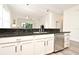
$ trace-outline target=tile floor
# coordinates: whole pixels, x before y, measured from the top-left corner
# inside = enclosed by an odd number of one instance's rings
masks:
[[[67,49],[66,49],[60,52],[50,54],[53,55],[79,55],[79,52],[77,52],[69,48]]]
[[[70,41],[70,47],[63,50],[59,52],[50,54],[51,55],[79,55],[79,42]]]

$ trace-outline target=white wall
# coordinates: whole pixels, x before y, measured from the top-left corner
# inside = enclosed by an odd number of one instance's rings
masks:
[[[71,35],[70,39],[74,41],[78,41],[79,43],[79,5],[77,6],[76,6],[64,11],[64,18],[63,27],[63,31],[71,31]]]

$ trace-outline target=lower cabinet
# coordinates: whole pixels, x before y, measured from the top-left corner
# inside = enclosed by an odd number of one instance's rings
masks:
[[[13,55],[17,54],[17,46],[13,45],[14,46],[10,45],[12,46],[7,45],[9,46],[0,46],[0,55]]]
[[[17,39],[17,37],[7,37],[5,38],[0,38],[0,55],[10,55],[13,54],[11,55],[17,54],[17,43],[15,43]]]
[[[41,40],[39,41],[34,42],[34,54],[36,55],[40,54],[44,54],[45,45],[43,40],[42,42]]]
[[[20,50],[22,55],[33,55],[34,53],[34,47],[33,42],[28,42],[30,43],[25,42],[27,43],[22,43],[22,45],[20,45]]]
[[[50,35],[47,35],[48,37],[45,36],[45,34],[43,39],[43,35],[42,38],[40,37],[38,39],[34,39],[34,37],[37,37],[35,36],[33,37],[33,36],[31,37],[31,36],[25,36],[23,37],[22,36],[17,38],[13,38],[13,37],[12,38],[10,36],[9,41],[11,39],[12,40],[12,39],[15,39],[14,41],[10,41],[9,43],[8,41],[4,41],[0,39],[2,41],[2,43],[0,43],[0,53],[1,55],[16,55],[17,54],[17,55],[40,55],[41,54],[43,55],[43,54],[47,54],[50,53],[54,51],[54,37],[50,37]],[[5,39],[3,38],[4,40],[6,40],[6,38]],[[27,38],[27,37],[29,37]],[[52,36],[52,35],[51,35]],[[8,40],[8,39],[7,39]]]
[[[54,38],[48,38],[47,42],[46,40],[45,50],[45,54],[48,54],[54,52]]]
[[[54,52],[54,38],[45,38],[42,42],[42,39],[39,40],[41,41],[37,41],[33,44],[36,44],[34,45],[35,49],[34,47],[34,53],[37,54],[48,54]]]

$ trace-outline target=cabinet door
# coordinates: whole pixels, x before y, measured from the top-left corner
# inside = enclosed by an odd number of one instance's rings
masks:
[[[0,28],[2,28],[2,5],[0,3]]]
[[[22,55],[33,55],[33,45],[34,47],[33,42],[25,42],[24,44],[23,42],[21,46],[20,44],[20,50]]]
[[[45,50],[45,54],[48,54],[54,52],[54,38],[48,38],[48,40],[46,41],[46,45],[45,48],[46,46]]]
[[[24,41],[22,42],[28,41],[32,41],[34,38],[34,36],[22,36],[17,38],[21,40],[19,41]]]
[[[16,41],[17,37],[7,37],[5,38],[0,38],[0,54],[17,54],[17,45]]]
[[[34,42],[34,53],[35,55],[44,54],[45,44],[45,42],[40,40],[41,41],[38,41]]]
[[[70,37],[68,33],[63,36],[65,36],[64,39],[64,48],[69,47],[69,41]]]
[[[0,44],[6,43],[10,43],[15,42],[17,41],[17,37],[7,37],[3,38],[0,38]]]
[[[5,44],[4,46],[0,46],[0,55],[12,55],[17,54],[17,46],[13,45],[8,45],[6,46]]]

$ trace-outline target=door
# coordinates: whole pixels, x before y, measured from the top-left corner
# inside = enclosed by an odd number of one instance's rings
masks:
[[[52,37],[53,38],[48,38],[48,40],[46,42],[45,54],[48,54],[54,52],[54,38]]]
[[[17,54],[17,46],[13,45],[15,44],[11,45],[7,44],[8,45],[6,45],[1,46],[0,44],[0,55],[13,55]]]
[[[37,55],[44,54],[45,44],[45,42],[39,39],[39,41],[35,41],[34,44],[34,54]]]
[[[20,44],[20,50],[22,55],[33,55],[33,49],[34,47],[33,42],[23,42],[21,46]]]

